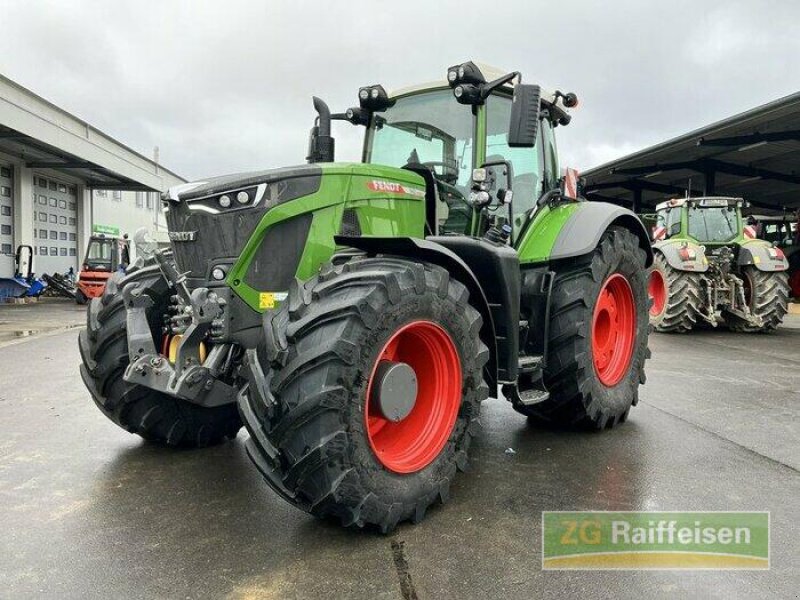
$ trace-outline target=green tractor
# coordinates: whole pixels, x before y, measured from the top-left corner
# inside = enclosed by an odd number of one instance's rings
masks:
[[[247,451],[271,487],[292,504],[315,515],[336,517],[345,525],[372,525],[389,532],[400,520],[421,520],[430,504],[446,500],[455,473],[466,468],[471,438],[476,435],[481,401],[500,392],[519,413],[546,424],[604,429],[625,421],[644,377],[648,330],[647,270],[653,260],[648,235],[638,218],[626,208],[579,199],[574,171],[560,178],[554,130],[569,123],[576,96],[521,83],[521,74],[496,72],[469,62],[449,68],[445,80],[389,94],[378,84],[358,90],[359,106],[332,115],[324,101],[313,98],[318,115],[310,134],[308,164],[211,179],[172,188],[164,198],[172,251],[155,251],[109,283],[104,296],[89,305],[87,329],[80,335],[83,379],[100,409],[116,424],[147,439],[177,446],[204,446],[235,436],[243,421],[250,433]],[[338,119],[366,129],[361,163],[335,163],[331,122]]]
[[[650,321],[657,332],[687,332],[699,322],[715,327],[723,323],[732,330],[742,332],[772,332],[779,326],[788,310],[789,286],[787,273],[788,263],[782,250],[765,240],[756,239],[755,229],[745,224],[742,215],[743,200],[739,198],[709,197],[674,199],[658,205],[653,236],[654,261],[648,289],[651,298]]]

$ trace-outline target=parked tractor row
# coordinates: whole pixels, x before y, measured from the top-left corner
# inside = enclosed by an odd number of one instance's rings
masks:
[[[776,329],[787,313],[790,294],[788,272],[789,264],[783,251],[778,245],[756,238],[756,230],[742,218],[743,200],[739,198],[710,197],[677,199],[658,204],[653,234],[654,265],[651,271],[648,291],[651,298],[650,320],[657,332],[687,332],[700,323],[714,327],[724,323],[731,330],[745,332],[770,332]]]

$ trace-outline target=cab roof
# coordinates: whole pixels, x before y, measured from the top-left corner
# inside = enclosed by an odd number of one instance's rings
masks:
[[[411,94],[426,91],[438,89],[445,89],[449,88],[449,84],[444,76],[440,79],[406,86],[389,91],[388,96],[393,99]],[[480,70],[487,81],[491,81],[511,72],[507,70],[478,61],[472,61]],[[546,87],[540,85],[541,91],[541,98],[551,105],[555,103],[564,112],[569,113],[569,109],[564,105],[561,97],[556,98],[555,93]],[[512,81],[504,85],[499,88],[511,92],[516,84]]]
[[[681,207],[689,203],[707,207],[716,206],[728,206],[743,203],[743,199],[739,197],[734,197],[710,196],[708,197],[695,197],[671,199],[661,203],[656,206],[656,211],[663,210],[669,208]]]

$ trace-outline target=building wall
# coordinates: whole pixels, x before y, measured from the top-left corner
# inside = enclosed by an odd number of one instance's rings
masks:
[[[143,192],[100,190],[92,190],[92,223],[94,232],[117,231],[119,235],[128,234],[131,239],[138,229],[143,227],[152,233],[166,229],[164,217],[160,209],[160,195],[155,192]]]
[[[22,159],[0,153],[0,277],[11,277],[14,273],[14,254],[18,245],[30,245],[34,248],[33,269],[36,274],[66,272],[71,267],[77,272],[92,231],[118,232],[132,237],[139,228],[145,227],[153,234],[166,230],[165,220],[160,208],[160,193],[154,192],[88,190],[82,180],[46,169],[28,169]]]

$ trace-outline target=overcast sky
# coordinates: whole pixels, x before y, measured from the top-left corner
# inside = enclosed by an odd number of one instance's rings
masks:
[[[585,169],[800,89],[800,2],[670,1],[547,2],[526,0],[480,2],[424,0],[271,1],[71,1],[0,0],[0,72],[149,157],[157,144],[163,165],[187,178],[303,163],[312,116],[311,95],[321,95],[335,111],[355,104],[358,86],[379,82],[389,89],[442,77],[449,65],[473,59],[523,73],[525,81],[576,92],[582,100],[570,126],[559,130],[561,163]],[[358,159],[361,130],[342,122],[335,127],[339,160]]]

